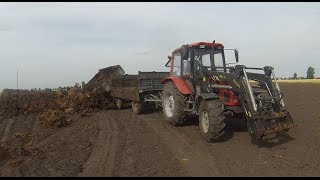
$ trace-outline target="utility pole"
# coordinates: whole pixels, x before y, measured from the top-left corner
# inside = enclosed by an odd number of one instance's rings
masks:
[[[18,68],[17,70],[17,89],[19,89],[19,87],[18,82],[19,84],[18,77]]]

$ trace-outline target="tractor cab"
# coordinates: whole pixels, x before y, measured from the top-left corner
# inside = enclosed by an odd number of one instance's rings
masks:
[[[209,93],[213,90],[207,87],[211,84],[228,85],[230,84],[226,81],[211,78],[213,77],[207,72],[211,71],[229,73],[230,69],[226,66],[231,63],[226,62],[225,50],[226,51],[234,50],[236,64],[238,61],[238,49],[224,49],[223,44],[212,42],[213,43],[205,42],[198,42],[186,45],[184,45],[180,48],[173,50],[172,56],[168,56],[169,60],[166,65],[168,68],[168,64],[171,63],[170,68],[170,77],[176,79],[180,79],[186,83],[192,94],[196,94],[197,85],[199,87],[201,93]],[[237,97],[238,93],[231,90],[225,89],[214,89],[215,93],[219,95],[224,105],[231,106],[236,106],[241,105]],[[231,64],[235,62],[233,61]]]
[[[205,69],[224,72],[228,72],[227,66],[228,64],[225,57],[225,50],[234,50],[236,62],[238,62],[238,53],[237,49],[224,49],[224,46],[222,44],[213,42],[214,43],[204,42],[197,42],[188,45],[184,45],[180,48],[173,51],[172,56],[168,56],[169,60],[166,65],[168,68],[168,64],[171,63],[170,66],[171,67],[170,72],[170,76],[192,76],[204,68]]]

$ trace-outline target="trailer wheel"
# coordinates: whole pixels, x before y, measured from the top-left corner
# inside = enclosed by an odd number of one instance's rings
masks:
[[[123,100],[121,99],[116,99],[116,104],[118,109],[121,110],[123,106]]]
[[[185,114],[184,109],[185,99],[184,95],[182,95],[173,83],[174,82],[167,82],[164,86],[162,94],[163,109],[164,117],[165,115],[165,120],[170,124],[176,126],[181,125],[183,122],[183,118]]]
[[[138,115],[141,114],[142,110],[142,103],[138,101],[132,101],[132,111],[136,114]]]
[[[225,121],[224,110],[222,104],[219,99],[215,100],[202,100],[199,109],[199,124],[201,132],[202,137],[208,141],[209,142],[214,142],[219,141],[224,137],[225,133],[225,128],[226,126]]]

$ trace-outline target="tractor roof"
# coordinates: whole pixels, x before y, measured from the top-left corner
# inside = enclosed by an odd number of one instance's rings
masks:
[[[207,47],[212,47],[213,43],[211,42],[194,42],[196,43],[188,44],[188,45],[192,47],[200,47],[200,45],[205,45]],[[224,46],[222,44],[218,43],[214,43],[214,47],[219,47],[224,48]],[[181,47],[176,49],[175,48],[174,52],[180,51],[181,49]]]

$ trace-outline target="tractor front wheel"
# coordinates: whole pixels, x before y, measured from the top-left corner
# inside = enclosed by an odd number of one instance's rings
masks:
[[[223,106],[219,99],[215,100],[202,100],[199,109],[199,124],[201,132],[202,137],[209,142],[213,142],[220,141],[223,137],[225,134],[225,128],[226,126]]]

